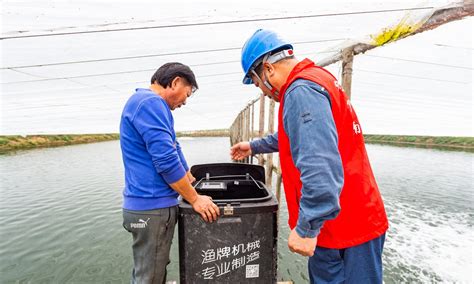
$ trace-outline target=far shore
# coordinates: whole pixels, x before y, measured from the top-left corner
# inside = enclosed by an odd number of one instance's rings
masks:
[[[108,134],[76,134],[54,135],[35,135],[21,136],[17,135],[5,136],[0,136],[0,154],[4,154],[21,150],[55,147],[79,144],[100,142],[120,139],[118,133],[110,133]],[[460,151],[474,152],[474,137],[458,137],[436,136],[416,136],[394,135],[373,135],[369,134],[364,136],[366,143],[375,144],[383,144],[401,146],[407,146],[429,148],[433,148]],[[229,129],[217,129],[215,130],[182,131],[176,133],[178,137],[229,137]]]

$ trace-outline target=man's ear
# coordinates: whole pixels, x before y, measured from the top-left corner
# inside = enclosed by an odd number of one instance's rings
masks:
[[[273,65],[267,62],[265,62],[263,68],[264,68],[263,70],[267,72],[270,75],[268,76],[272,76],[273,75],[275,70]]]
[[[171,84],[172,89],[175,89],[178,85],[181,80],[181,77],[178,76],[174,78]]]

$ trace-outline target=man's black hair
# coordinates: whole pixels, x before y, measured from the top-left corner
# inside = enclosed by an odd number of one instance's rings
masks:
[[[154,74],[151,79],[151,84],[156,83],[160,85],[165,88],[171,86],[172,82],[176,77],[180,77],[186,80],[189,85],[194,89],[199,89],[193,72],[188,66],[178,62],[170,62],[161,66]]]

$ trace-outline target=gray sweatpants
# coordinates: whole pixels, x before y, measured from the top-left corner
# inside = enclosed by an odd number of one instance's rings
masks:
[[[123,225],[126,230],[132,234],[133,239],[132,250],[133,248],[134,267],[132,273],[131,283],[155,283],[160,284],[166,282],[166,267],[169,262],[170,249],[177,219],[178,210],[177,206],[173,207],[146,211],[134,211],[123,209]]]

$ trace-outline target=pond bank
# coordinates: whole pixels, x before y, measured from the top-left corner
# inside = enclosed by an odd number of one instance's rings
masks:
[[[393,135],[372,135],[364,135],[365,141],[366,143],[377,144],[385,144],[399,146],[409,146],[427,148],[431,148],[451,150],[459,151],[474,152],[474,137],[459,137],[437,136],[415,136]]]
[[[71,135],[65,134],[67,135],[34,135],[22,136],[18,135],[6,136],[0,136],[0,154],[3,154],[19,150],[24,150],[40,148],[45,148],[62,146],[107,141],[119,139],[119,134],[77,134]]]
[[[9,136],[0,136],[0,155],[14,151],[41,148],[55,147],[78,144],[91,143],[114,140],[119,139],[119,134],[114,133],[108,134],[88,134],[54,135],[35,135],[21,136],[17,135]],[[392,135],[370,135],[364,135],[366,143],[377,144],[386,144],[400,146],[410,146],[428,148],[435,148],[461,151],[474,152],[474,137],[453,137],[431,136],[414,136]],[[229,130],[225,129],[218,129],[216,130],[207,130],[187,131],[177,132],[177,137],[225,137],[229,136]]]

